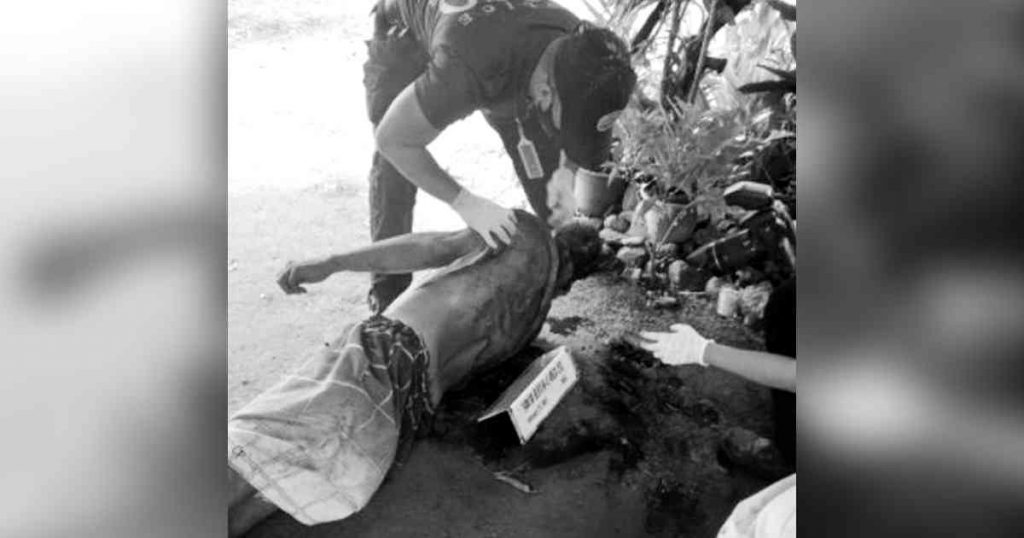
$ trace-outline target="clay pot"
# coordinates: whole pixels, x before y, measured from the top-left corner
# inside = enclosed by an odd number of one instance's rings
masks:
[[[621,199],[625,186],[625,182],[619,175],[596,172],[580,168],[577,172],[575,177],[574,194],[578,212],[589,217],[604,217],[609,208]]]
[[[624,181],[626,183],[622,197],[621,205],[624,210],[630,210],[635,207],[640,200],[640,186],[634,181]]]
[[[668,242],[666,233],[669,231],[675,218],[685,207],[684,205],[667,203],[661,202],[657,202],[653,207],[644,214],[647,235],[647,239],[654,244],[659,244],[663,242]]]
[[[675,216],[665,234],[661,240],[667,243],[682,243],[688,241],[693,235],[699,220],[699,213],[695,207],[690,206],[679,212]]]

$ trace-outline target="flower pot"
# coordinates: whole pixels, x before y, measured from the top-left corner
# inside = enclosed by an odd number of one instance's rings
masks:
[[[666,243],[681,243],[685,242],[691,238],[697,226],[700,216],[696,208],[692,206],[683,206],[682,210],[677,212],[661,240]]]
[[[685,209],[684,205],[668,203],[658,201],[644,215],[648,240],[655,245],[668,242],[668,233],[672,230],[674,219]]]
[[[625,186],[624,180],[616,174],[608,174],[587,170],[582,168],[577,171],[575,178],[574,192],[578,213],[590,217],[604,217],[609,208],[621,199]]]

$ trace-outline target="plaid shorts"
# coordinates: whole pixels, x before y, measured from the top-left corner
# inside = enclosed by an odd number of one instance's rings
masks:
[[[229,464],[267,499],[306,525],[342,519],[363,508],[381,484],[392,464],[405,458],[418,431],[431,420],[434,411],[430,395],[427,351],[413,330],[401,323],[379,316],[347,328],[343,337],[332,343],[288,377],[259,396],[232,417],[228,424]]]

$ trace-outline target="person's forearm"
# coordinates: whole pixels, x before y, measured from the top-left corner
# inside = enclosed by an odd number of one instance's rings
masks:
[[[466,231],[460,232],[428,232],[408,234],[391,238],[348,252],[331,256],[318,262],[322,268],[332,274],[343,271],[356,272],[371,272],[383,274],[402,274],[430,268],[444,266],[477,247],[483,248],[483,243],[476,235]]]
[[[441,168],[425,146],[394,144],[383,144],[378,148],[381,153],[405,178],[424,191],[450,205],[462,189],[448,173]]]
[[[792,392],[796,391],[796,360],[780,355],[764,352],[743,350],[710,342],[705,350],[704,357],[707,364],[727,371],[759,384]]]

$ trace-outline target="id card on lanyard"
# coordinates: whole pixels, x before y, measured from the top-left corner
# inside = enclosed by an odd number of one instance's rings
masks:
[[[543,179],[544,175],[544,171],[534,143],[526,137],[521,123],[517,117],[516,121],[519,137],[517,148],[520,160],[523,165],[528,179],[533,180]]]

